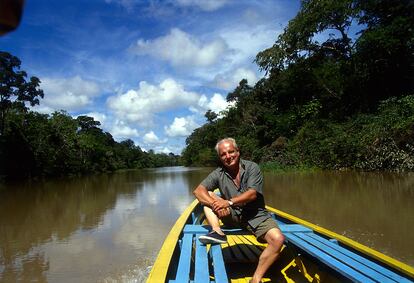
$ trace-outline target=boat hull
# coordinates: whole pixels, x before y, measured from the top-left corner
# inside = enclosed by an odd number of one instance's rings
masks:
[[[414,282],[414,268],[343,236],[276,209],[271,207],[267,207],[287,239],[278,259],[265,275],[264,282],[392,282]],[[198,237],[208,232],[208,228],[201,205],[195,200],[181,215],[171,230],[163,245],[147,279],[148,283],[161,282],[249,282],[256,267],[260,255],[266,245],[256,241],[255,237],[247,232],[239,229],[231,229],[225,230],[229,240],[226,244],[204,246],[198,241]]]

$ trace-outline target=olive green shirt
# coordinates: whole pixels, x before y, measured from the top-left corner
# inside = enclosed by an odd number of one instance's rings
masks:
[[[223,198],[228,200],[245,192],[249,189],[254,189],[257,193],[257,198],[241,207],[234,207],[235,213],[240,217],[242,223],[247,223],[254,228],[255,228],[262,222],[271,216],[265,208],[265,204],[263,196],[263,176],[258,165],[251,161],[240,159],[240,187],[237,187],[232,178],[224,167],[219,167],[209,174],[201,183],[207,190],[212,191],[218,187]]]

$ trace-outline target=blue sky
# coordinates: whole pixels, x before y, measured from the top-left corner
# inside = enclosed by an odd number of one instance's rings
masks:
[[[192,131],[206,122],[204,114],[209,109],[218,113],[227,108],[226,97],[244,77],[252,85],[263,76],[253,61],[258,52],[271,46],[291,18],[295,16],[299,8],[299,0],[149,0],[27,0],[21,24],[18,29],[0,38],[0,50],[9,52],[21,59],[23,68],[29,75],[39,77],[46,96],[34,110],[47,114],[62,109],[74,117],[81,115],[91,116],[101,122],[101,128],[111,133],[118,142],[129,138],[144,150],[180,154],[185,145],[185,140]]]

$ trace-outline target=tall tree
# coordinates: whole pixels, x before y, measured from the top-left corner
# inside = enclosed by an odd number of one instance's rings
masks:
[[[95,121],[93,117],[86,116],[84,115],[80,115],[82,116],[78,116],[76,119],[78,123],[80,128],[79,130],[82,131],[86,131],[90,129],[96,128],[102,124],[98,121]]]
[[[414,87],[414,2],[410,0],[356,0],[358,9],[362,11],[359,21],[365,27],[356,43],[355,69],[359,80],[352,83],[354,85],[360,84],[363,88],[363,92],[371,95],[365,97],[366,103],[369,107],[374,108],[379,100],[385,99],[391,96],[400,96],[413,93]]]
[[[321,157],[327,154],[322,162],[327,166],[339,164],[347,166],[357,159],[355,152],[361,155],[362,141],[353,138],[357,133],[350,133],[342,126],[355,117],[374,115],[380,101],[395,96],[403,96],[414,92],[414,2],[410,0],[301,0],[301,9],[279,36],[273,46],[259,53],[256,57],[256,63],[268,74],[253,87],[249,87],[246,80],[242,80],[235,90],[227,95],[227,102],[234,102],[234,106],[222,112],[220,118],[195,130],[186,141],[187,146],[183,153],[183,157],[186,163],[199,164],[206,159],[201,158],[213,140],[223,136],[233,136],[238,140],[245,157],[259,159],[267,152],[270,159],[279,158],[271,152],[278,146],[277,140],[287,140],[283,147],[291,153],[281,158],[290,164],[295,160],[310,160]],[[405,136],[411,137],[411,130],[402,138],[404,142],[408,140]],[[364,117],[358,120],[364,122]]]
[[[218,116],[214,111],[213,111],[209,109],[205,114],[206,115],[204,115],[209,123],[213,123],[215,119],[216,120]]]
[[[32,106],[39,104],[39,99],[44,97],[43,91],[39,88],[40,80],[34,76],[27,80],[27,72],[20,70],[21,61],[16,57],[7,52],[0,52],[0,137],[4,134],[6,118],[8,113],[11,108],[15,108],[26,113],[27,109],[25,103],[28,103]]]
[[[352,0],[301,0],[301,9],[294,19],[292,19],[272,47],[257,54],[256,61],[261,69],[266,71],[286,69],[290,64],[295,63],[302,58],[310,57],[316,52],[324,51],[342,56],[350,56],[352,43],[348,31],[358,11],[354,9],[354,5]],[[330,32],[326,41],[320,43],[317,36],[328,31]]]

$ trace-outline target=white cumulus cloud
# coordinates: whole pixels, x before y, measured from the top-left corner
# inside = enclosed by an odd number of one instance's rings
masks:
[[[130,48],[133,53],[140,55],[150,55],[156,58],[159,58],[169,62],[175,66],[201,66],[203,67],[215,64],[222,55],[228,49],[223,39],[220,38],[208,43],[203,43],[189,34],[177,28],[171,29],[169,34],[152,40],[147,40],[139,39],[136,44]]]
[[[160,139],[152,130],[144,135],[143,140],[146,144],[152,145],[161,144],[166,142],[166,140],[160,140]]]
[[[255,72],[249,69],[243,68],[238,68],[236,70],[222,74],[216,75],[213,82],[215,86],[229,91],[233,90],[238,86],[240,81],[243,79],[247,79],[249,85],[254,85],[258,80],[258,79]]]
[[[234,102],[230,103],[227,102],[225,97],[219,93],[215,93],[210,99],[207,96],[203,95],[200,98],[196,107],[189,107],[192,112],[204,115],[204,114],[207,110],[211,110],[218,114],[225,109],[234,105]]]
[[[41,103],[43,109],[74,111],[78,110],[92,103],[92,99],[100,93],[100,89],[97,83],[85,80],[78,76],[70,78],[42,78],[40,87],[43,89],[45,95]]]
[[[233,52],[228,55],[233,64],[238,65],[249,63],[251,64],[258,52],[263,50],[272,46],[278,35],[281,32],[270,25],[261,25],[253,26],[239,25],[235,27],[228,27],[224,28],[218,32],[220,37],[225,39],[227,45]]]
[[[152,119],[155,114],[181,107],[189,107],[197,103],[200,96],[196,93],[184,90],[183,86],[172,79],[166,79],[158,85],[152,85],[144,81],[139,83],[139,88],[136,90],[130,90],[125,93],[114,96],[108,98],[107,103],[108,106],[115,114],[119,118],[125,119],[130,122],[137,122],[143,125],[147,125],[151,123]]]
[[[200,126],[196,122],[194,117],[192,116],[188,116],[186,117],[175,117],[173,122],[170,126],[166,126],[165,129],[167,136],[174,137],[184,137],[189,135],[196,128]]]
[[[124,140],[129,138],[133,139],[134,138],[139,137],[139,133],[137,129],[131,127],[126,123],[122,121],[118,120],[111,126],[110,132],[115,139],[119,141]]]

